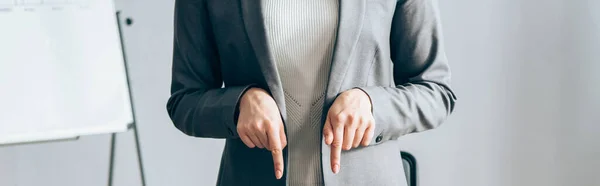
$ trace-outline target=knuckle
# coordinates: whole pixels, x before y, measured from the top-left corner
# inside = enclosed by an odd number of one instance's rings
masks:
[[[271,151],[272,155],[280,155],[282,153],[281,149],[277,148],[273,148]]]
[[[252,126],[252,129],[256,131],[262,131],[263,127],[263,126],[262,124],[257,122],[258,123],[254,123]]]
[[[341,147],[342,143],[339,141],[335,141],[334,139],[334,141],[331,145],[333,146],[331,147],[337,148]]]
[[[271,143],[269,147],[269,150],[273,151],[271,152],[275,152],[281,149],[280,148],[280,147],[276,145],[273,144],[275,143]]]
[[[358,124],[362,125],[363,124],[367,123],[368,120],[363,117],[359,117],[358,120]]]
[[[263,123],[268,126],[269,126],[273,123],[274,123],[272,119],[270,118],[265,118],[262,120],[262,124]]]
[[[334,112],[334,109],[330,109],[327,113],[328,116],[332,116],[336,115],[336,112]]]
[[[344,113],[341,113],[334,115],[334,117],[332,118],[335,123],[342,121],[345,119],[346,119],[346,115]]]
[[[353,114],[345,114],[347,118],[347,119],[352,120],[356,119],[356,116]]]
[[[250,122],[248,123],[247,123],[242,127],[248,129],[252,129],[259,123],[255,122]]]

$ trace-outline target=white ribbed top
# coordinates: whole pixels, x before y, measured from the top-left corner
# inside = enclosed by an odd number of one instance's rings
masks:
[[[332,55],[337,31],[339,0],[262,0],[262,8],[264,16],[269,47],[277,65],[278,72],[280,76],[285,95],[286,109],[288,118],[286,123],[288,144],[287,179],[288,185],[322,185],[321,146],[321,122],[323,101],[332,59]]]

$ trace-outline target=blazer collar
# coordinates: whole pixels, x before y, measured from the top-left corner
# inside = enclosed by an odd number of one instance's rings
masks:
[[[335,97],[340,90],[348,66],[362,29],[365,12],[366,0],[340,0],[338,28],[334,50],[333,59],[329,77],[327,92],[326,91],[327,98]],[[261,0],[240,0],[243,19],[247,35],[256,55],[259,64],[272,95],[280,108],[283,117],[286,118],[285,107],[284,95],[276,65],[274,60],[269,50],[266,34],[266,30],[261,5]]]

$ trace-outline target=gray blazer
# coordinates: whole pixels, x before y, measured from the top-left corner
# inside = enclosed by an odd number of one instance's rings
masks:
[[[440,125],[452,112],[456,98],[450,87],[450,71],[444,50],[438,12],[434,0],[341,0],[339,26],[323,111],[324,115],[339,93],[352,88],[361,88],[371,97],[375,122],[375,138],[369,146],[342,152],[341,171],[335,175],[330,170],[330,148],[322,143],[323,178],[326,185],[406,185],[399,146],[394,141],[401,136],[434,128]],[[279,107],[284,123],[286,119],[284,95],[275,63],[267,45],[260,0],[176,0],[175,13],[175,28],[171,96],[167,104],[167,110],[175,126],[185,134],[196,137],[226,139],[217,185],[237,186],[244,185],[285,185],[285,179],[275,180],[271,153],[266,150],[246,147],[238,137],[236,126],[238,100],[248,87],[259,87],[269,91]],[[287,158],[287,147],[284,151],[284,158]]]

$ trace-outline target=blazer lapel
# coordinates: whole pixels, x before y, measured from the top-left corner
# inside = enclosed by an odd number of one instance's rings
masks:
[[[334,49],[333,59],[330,71],[328,85],[326,95],[327,100],[326,105],[330,105],[340,91],[353,51],[358,40],[362,29],[366,5],[366,0],[340,0],[339,17],[339,22],[336,41]],[[261,0],[238,0],[241,4],[243,19],[247,34],[252,47],[255,53],[262,72],[271,94],[276,102],[284,119],[286,118],[284,95],[276,65],[269,50],[261,5]]]
[[[326,105],[330,105],[341,90],[341,87],[346,74],[349,63],[352,58],[353,51],[358,40],[362,29],[366,6],[366,0],[340,0],[340,8],[339,23],[336,42],[334,50],[332,65],[330,71],[326,97],[327,99]]]
[[[285,103],[281,81],[280,80],[276,65],[269,50],[264,22],[264,19],[261,8],[261,0],[240,0],[244,25],[246,29],[246,32],[257,59],[270,92],[278,106],[281,114],[284,119],[286,118]]]

